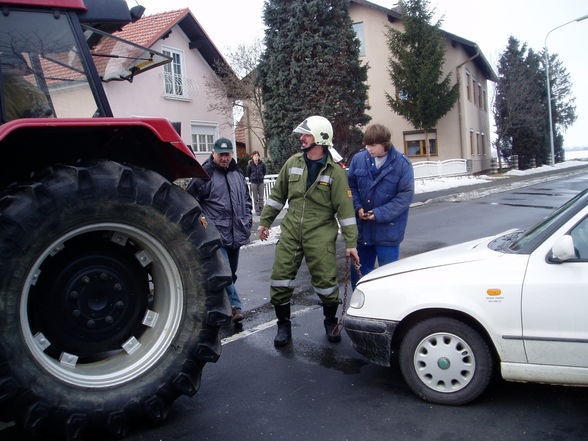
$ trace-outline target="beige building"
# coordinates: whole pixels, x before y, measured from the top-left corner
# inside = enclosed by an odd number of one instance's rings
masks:
[[[423,133],[414,129],[409,122],[389,108],[385,93],[392,95],[397,93],[391,82],[388,71],[389,51],[386,36],[388,26],[398,30],[403,30],[400,12],[396,9],[388,9],[363,0],[351,1],[350,13],[357,36],[361,43],[360,60],[369,64],[368,77],[369,90],[368,95],[370,109],[368,113],[372,118],[371,122],[384,124],[393,131],[393,144],[413,162],[428,160],[439,161],[459,158],[468,160],[471,173],[489,169],[491,156],[490,148],[488,80],[496,81],[495,73],[476,44],[455,35],[442,31],[445,44],[445,74],[451,73],[451,79],[460,83],[458,100],[453,109],[439,121],[436,128],[429,136],[430,154],[428,159],[425,150],[425,138]]]
[[[488,81],[496,81],[496,75],[479,48],[475,43],[442,30],[445,45],[445,74],[451,73],[451,80],[460,82],[459,97],[453,109],[440,119],[435,129],[429,133],[430,153],[428,159],[425,150],[425,137],[423,132],[415,130],[408,121],[391,110],[388,106],[385,93],[393,95],[397,92],[389,77],[388,66],[389,51],[386,36],[388,26],[402,30],[399,10],[386,8],[363,0],[353,0],[351,4],[350,13],[357,36],[361,43],[360,61],[369,64],[368,77],[368,103],[371,109],[367,112],[372,118],[371,123],[381,123],[392,129],[392,143],[413,162],[464,159],[468,160],[468,170],[472,173],[490,169],[490,139]],[[255,109],[246,105],[245,114],[239,125],[236,135],[237,144],[240,148],[240,155],[256,150],[263,152],[259,138],[262,133],[261,125],[257,119]]]

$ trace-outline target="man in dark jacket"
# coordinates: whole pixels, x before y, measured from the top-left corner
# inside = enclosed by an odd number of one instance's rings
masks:
[[[353,202],[356,215],[359,235],[357,247],[363,276],[374,269],[376,257],[380,266],[397,260],[399,256],[399,246],[404,237],[410,205],[414,194],[414,179],[412,163],[391,145],[391,132],[382,124],[374,124],[367,127],[363,137],[366,148],[354,155],[348,173],[349,185],[353,195]],[[358,274],[352,269],[351,276],[353,289],[358,281]]]
[[[249,179],[255,207],[255,211],[258,216],[260,215],[264,204],[264,177],[266,173],[266,167],[264,163],[260,158],[259,152],[255,151],[252,154],[252,160],[248,165],[246,174]]]
[[[227,287],[227,292],[232,309],[232,318],[233,324],[242,321],[241,302],[234,285],[237,278],[236,274],[238,263],[240,247],[248,243],[250,238],[252,223],[252,204],[245,178],[233,157],[233,147],[231,141],[225,138],[221,138],[216,141],[210,158],[204,162],[203,167],[210,177],[209,180],[198,178],[193,178],[187,189],[198,201],[202,207],[206,218],[214,223],[221,236],[222,250],[227,257],[232,272],[233,284]]]

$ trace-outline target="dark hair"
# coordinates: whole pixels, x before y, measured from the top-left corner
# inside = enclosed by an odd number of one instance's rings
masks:
[[[251,157],[255,155],[256,154],[260,156],[261,156],[257,150],[252,152],[251,153]]]
[[[382,144],[385,148],[386,152],[389,149],[391,140],[391,132],[384,126],[380,124],[372,124],[367,127],[363,136],[363,140],[362,141],[364,145]]]

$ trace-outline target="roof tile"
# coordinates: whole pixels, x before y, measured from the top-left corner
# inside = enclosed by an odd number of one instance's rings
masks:
[[[123,27],[121,31],[114,33],[115,36],[128,40],[136,44],[147,47],[151,46],[183,18],[190,13],[188,7],[183,9],[166,12],[142,17],[134,23],[130,23]]]

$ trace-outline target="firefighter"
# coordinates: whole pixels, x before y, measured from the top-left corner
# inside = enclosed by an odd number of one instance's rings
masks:
[[[270,226],[287,202],[287,213],[281,223],[281,236],[276,248],[274,264],[272,269],[270,294],[278,322],[278,330],[273,344],[277,347],[285,346],[291,339],[290,303],[294,287],[294,279],[304,257],[311,276],[312,287],[320,299],[323,307],[325,331],[330,342],[340,342],[340,336],[332,334],[337,322],[336,314],[339,302],[339,290],[337,276],[336,245],[339,223],[345,243],[347,256],[359,263],[359,258],[356,250],[357,232],[354,209],[346,173],[332,158],[327,149],[332,145],[333,130],[329,121],[321,116],[310,116],[294,129],[294,133],[300,134],[302,152],[294,155],[287,160],[280,172],[274,187],[263,209],[257,233],[262,241],[268,238]]]

